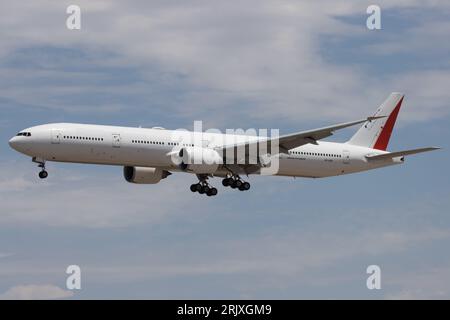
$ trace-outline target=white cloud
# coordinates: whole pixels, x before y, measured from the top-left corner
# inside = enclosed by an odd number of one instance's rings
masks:
[[[301,232],[294,230],[279,232],[269,232],[269,234],[229,239],[220,238],[203,243],[196,243],[192,248],[184,242],[168,248],[149,247],[138,255],[128,256],[126,251],[116,253],[120,260],[110,257],[107,262],[103,256],[99,262],[91,260],[86,270],[97,281],[102,282],[143,281],[147,280],[188,276],[240,276],[251,275],[258,278],[259,286],[286,286],[294,283],[306,283],[315,285],[335,276],[331,274],[322,280],[309,276],[318,270],[325,270],[355,258],[368,257],[372,260],[391,253],[400,254],[435,241],[449,241],[450,231],[437,229],[418,232],[410,232],[398,230],[388,232],[376,230],[370,233],[365,230],[353,234],[333,233]],[[384,280],[391,285],[399,285],[398,280]],[[362,274],[367,266],[361,265]],[[352,278],[359,278],[354,273]],[[404,285],[410,282],[404,281]]]
[[[86,173],[63,169],[61,164],[57,166],[48,165],[51,177],[44,181],[37,178],[38,169],[34,164],[20,165],[15,164],[15,171],[5,169],[11,164],[0,163],[0,166],[5,174],[0,179],[0,191],[3,195],[0,219],[0,225],[26,225],[73,226],[95,228],[120,227],[145,223],[152,224],[171,219],[179,215],[196,214],[191,210],[186,210],[199,200],[197,194],[192,194],[188,188],[189,184],[197,181],[194,175],[180,174],[170,176],[156,185],[138,185],[127,183],[123,177],[122,167],[116,167],[110,173],[106,167],[106,175],[98,166],[94,179]],[[202,197],[202,206],[204,210],[213,200]]]
[[[450,295],[450,291],[448,287],[448,284],[450,280],[450,268],[447,266],[438,268],[434,267],[423,270],[406,270],[401,273],[396,273],[395,276],[388,277],[386,280],[394,287],[399,287],[402,289],[393,290],[385,295],[385,299],[401,300],[434,299],[448,299]]]
[[[175,110],[186,117],[200,116],[204,119],[231,119],[242,112],[244,101],[248,108],[245,113],[250,117],[259,120],[276,117],[284,121],[351,118],[372,112],[390,91],[399,90],[413,93],[417,96],[427,96],[427,108],[409,110],[410,116],[404,118],[412,121],[449,114],[444,107],[450,100],[439,87],[433,91],[408,79],[422,79],[424,74],[420,72],[402,74],[405,80],[399,82],[398,75],[386,77],[368,74],[354,66],[339,66],[325,61],[320,53],[320,37],[325,34],[337,37],[360,35],[364,29],[350,26],[334,17],[360,14],[365,17],[365,6],[347,1],[331,1],[297,2],[264,0],[243,3],[235,1],[216,3],[200,1],[169,3],[162,1],[138,2],[136,6],[109,1],[80,1],[83,23],[81,32],[71,32],[64,28],[65,4],[48,1],[34,2],[9,2],[1,12],[16,12],[0,22],[1,30],[14,30],[13,35],[2,40],[3,54],[12,54],[18,48],[47,45],[85,50],[89,52],[105,52],[86,62],[92,66],[101,64],[107,51],[112,53],[114,63],[124,66],[139,66],[143,78],[153,75],[156,66],[165,73],[175,73],[186,79],[186,86],[191,86]],[[71,92],[78,95],[98,89],[80,84],[47,86],[39,82],[30,86],[25,96],[22,87],[5,84],[0,90],[3,97],[22,103],[37,101],[44,106],[56,107],[62,103],[57,97]],[[419,8],[448,7],[447,1],[381,1],[382,10],[394,8]],[[429,38],[429,28],[417,27],[409,33],[416,44]],[[105,85],[97,87],[103,93],[129,90],[122,85]],[[391,42],[378,44],[382,48],[403,41],[394,33]],[[146,91],[138,85],[138,94],[146,97]],[[82,78],[92,76],[87,72]],[[241,105],[237,109],[233,103]],[[440,80],[435,77],[428,80]]]
[[[0,295],[0,299],[5,300],[44,300],[63,299],[68,298],[73,296],[73,292],[66,290],[64,290],[56,286],[49,284],[45,285],[20,285],[12,287],[4,293]]]
[[[414,228],[414,223],[421,223],[410,209],[415,207],[413,203],[403,209],[378,207],[371,212],[356,211],[340,217],[316,225],[304,220],[305,227],[291,226],[252,226],[253,230],[228,236],[216,235],[203,242],[201,238],[189,236],[191,232],[203,232],[203,227],[187,225],[179,241],[148,243],[144,246],[127,241],[117,246],[113,243],[114,251],[100,252],[97,247],[74,249],[56,258],[42,259],[40,255],[2,264],[0,272],[4,278],[37,276],[40,281],[49,282],[48,278],[61,271],[57,268],[69,255],[71,260],[79,258],[82,266],[92,283],[125,286],[131,283],[163,282],[178,278],[188,279],[214,276],[218,279],[243,277],[245,281],[232,285],[233,289],[252,294],[301,286],[322,286],[323,291],[331,284],[344,285],[361,281],[352,269],[329,273],[327,271],[350,262],[352,266],[359,263],[363,278],[365,269],[364,260],[380,260],[384,256],[400,256],[431,243],[449,242],[450,236],[449,229],[433,228],[433,223],[421,224],[419,228]],[[75,187],[69,184],[58,184],[57,188],[47,187],[40,182],[41,193],[31,198],[30,212],[15,211],[13,216],[1,218],[0,224],[4,226],[11,224],[41,226],[55,225],[61,227],[107,227],[149,225],[153,224],[164,227],[163,223],[169,219],[181,217],[191,221],[199,218],[200,205],[209,207],[208,203],[187,191],[186,184],[166,181],[169,186],[159,185],[150,191],[153,186],[146,186],[140,191],[129,191],[133,186],[119,180],[122,186],[99,174],[95,178],[108,181],[99,185],[91,185],[88,178],[82,176],[79,181],[74,181]],[[405,297],[409,294],[421,292],[443,296],[449,296],[436,282],[424,285],[428,280],[424,278],[420,283],[411,287],[415,283],[414,276],[402,277],[402,271],[395,270],[390,277],[383,275],[383,284],[389,284],[388,298]],[[234,218],[229,211],[218,209],[227,203],[225,196],[225,202],[215,201],[208,214],[227,216],[224,220],[232,222]],[[58,172],[54,178],[58,180],[63,176],[70,180],[74,172]],[[258,213],[244,210],[235,214],[255,217]],[[181,194],[183,200],[167,202],[175,194]],[[357,224],[347,229],[342,224]],[[416,210],[425,214],[426,209],[421,207]],[[70,189],[58,192],[62,185]],[[19,201],[11,199],[16,209]],[[102,251],[112,249],[102,244]],[[443,272],[441,280],[450,279]],[[176,291],[171,291],[171,297],[177,297]],[[368,220],[365,225],[357,218]],[[128,292],[122,287],[124,298]],[[49,206],[53,196],[56,202]],[[403,221],[408,221],[408,226],[404,227]],[[239,225],[246,222],[238,219]],[[331,231],[328,224],[335,226]],[[78,205],[81,198],[84,205]],[[167,231],[169,237],[175,236]],[[32,209],[32,205],[40,209]]]

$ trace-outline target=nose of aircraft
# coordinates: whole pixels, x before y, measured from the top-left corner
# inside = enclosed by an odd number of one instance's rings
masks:
[[[16,143],[17,145],[16,138],[17,137],[14,137],[9,140],[9,144],[11,148],[16,149]]]
[[[21,153],[23,153],[29,155],[30,152],[32,148],[32,136],[30,132],[24,132],[12,137],[8,142],[11,148]]]
[[[12,137],[9,141],[9,144],[11,148],[21,153],[23,153],[27,154],[29,147],[28,141],[25,140],[24,137],[18,136],[14,136],[16,137]]]

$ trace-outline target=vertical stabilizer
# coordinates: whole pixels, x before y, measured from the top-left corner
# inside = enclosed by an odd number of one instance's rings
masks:
[[[386,116],[386,117],[367,122],[362,126],[348,142],[349,144],[367,147],[370,148],[382,150],[386,150],[399,112],[405,95],[401,93],[391,93],[390,95],[375,112],[374,116]]]

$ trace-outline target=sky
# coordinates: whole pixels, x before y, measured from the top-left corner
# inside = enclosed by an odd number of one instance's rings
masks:
[[[450,93],[450,2],[442,0],[405,0],[375,1],[381,8],[381,30],[366,29],[367,9],[374,1],[289,1],[285,0],[209,1],[192,0],[184,1],[17,1],[5,0],[0,3],[0,222],[0,299],[227,299],[450,299],[450,185],[449,181]],[[191,129],[195,120],[202,120],[205,128],[269,128],[279,129],[282,134],[358,119],[371,115],[392,90],[407,94],[388,148],[393,151],[426,146],[443,147],[438,151],[406,158],[406,164],[357,174],[325,179],[250,177],[251,192],[238,192],[220,187],[218,196],[209,198],[188,191],[196,177],[182,173],[172,175],[157,185],[132,185],[123,180],[121,167],[48,163],[49,178],[42,182],[37,176],[38,168],[28,158],[9,148],[7,141],[21,129],[35,125],[60,121],[131,126],[156,126]],[[66,267],[75,264],[81,267],[81,290],[66,289]],[[81,7],[81,30],[66,29],[67,7],[73,3]],[[381,270],[381,290],[367,290],[367,266],[378,265]],[[357,130],[353,128],[337,133],[330,141],[345,141]],[[212,183],[221,186],[219,178]]]

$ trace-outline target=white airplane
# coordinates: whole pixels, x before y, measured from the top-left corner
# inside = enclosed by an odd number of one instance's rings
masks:
[[[264,170],[276,163],[274,175],[281,176],[316,178],[334,176],[364,171],[404,163],[404,156],[439,149],[432,147],[393,152],[386,151],[391,134],[404,97],[401,93],[392,93],[378,109],[373,116],[360,120],[271,138],[245,135],[169,130],[161,128],[137,128],[67,123],[58,123],[35,126],[21,131],[8,142],[12,148],[31,157],[33,162],[38,163],[41,170],[38,176],[43,179],[48,176],[45,166],[46,161],[116,165],[123,166],[124,177],[128,182],[142,184],[155,184],[166,178],[174,172],[184,172],[195,174],[200,182],[191,185],[191,191],[212,196],[217,195],[217,189],[209,184],[208,179],[215,176],[223,178],[222,185],[243,191],[250,189],[250,183],[241,179],[240,175],[264,174]],[[364,124],[349,141],[342,143],[319,141],[332,135],[334,131],[357,124]],[[267,151],[275,146],[276,152]],[[250,150],[258,150],[254,155]]]

